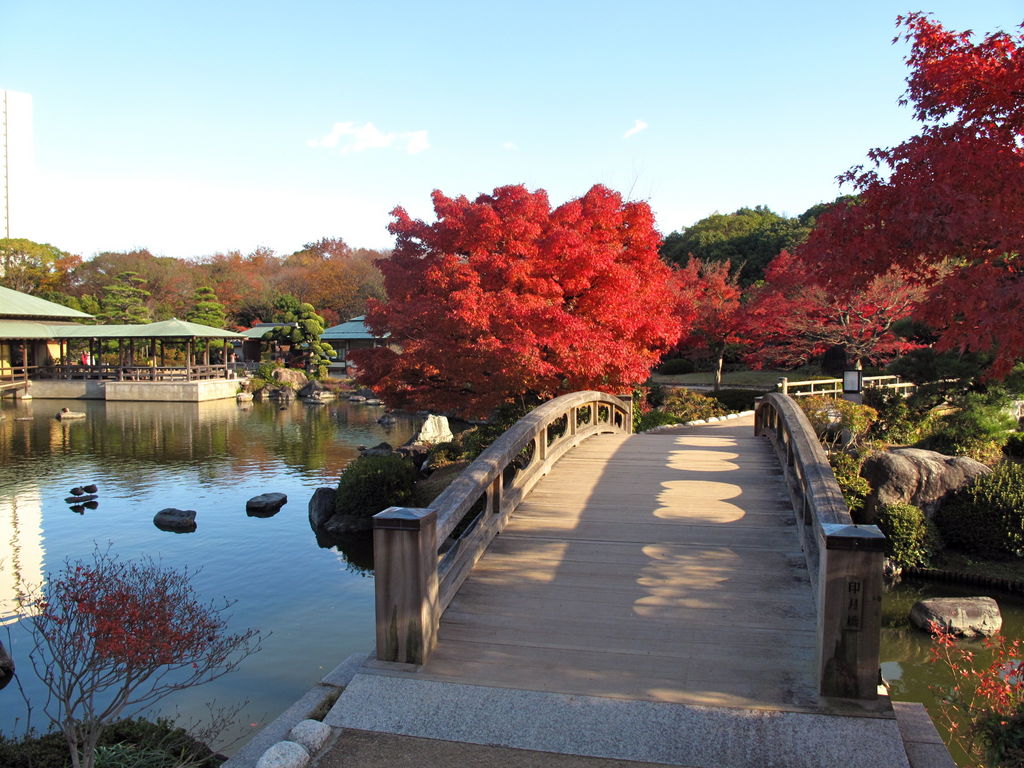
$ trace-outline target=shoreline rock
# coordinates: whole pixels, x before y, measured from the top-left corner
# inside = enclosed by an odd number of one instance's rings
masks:
[[[997,633],[1002,625],[1002,618],[997,602],[991,597],[955,597],[951,598],[933,598],[915,603],[910,612],[910,620],[913,625],[925,631],[929,631],[929,623],[935,621],[955,636],[968,638],[989,637]]]
[[[194,532],[197,527],[195,520],[196,514],[195,510],[182,510],[174,508],[166,508],[156,513],[153,520],[154,525],[162,530],[179,533],[183,533]]]

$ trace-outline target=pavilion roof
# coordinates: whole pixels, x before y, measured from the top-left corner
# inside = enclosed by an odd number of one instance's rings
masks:
[[[15,290],[0,286],[0,318],[36,319],[40,320],[74,318],[89,319],[92,315]]]
[[[72,324],[62,326],[56,323],[49,323],[38,321],[0,318],[0,339],[31,339],[42,340],[56,338],[55,331],[58,327],[69,327],[73,329],[83,327]]]
[[[365,340],[379,338],[386,338],[391,334],[386,334],[382,337],[375,336],[365,324],[365,316],[358,316],[340,324],[328,328],[322,333],[321,338],[326,341],[337,340]]]
[[[161,338],[178,339],[201,338],[225,338],[234,339],[245,338],[241,334],[190,322],[175,319],[146,324],[114,325],[91,325],[50,323],[33,321],[0,319],[0,338],[11,339],[121,339],[140,338],[144,339]]]

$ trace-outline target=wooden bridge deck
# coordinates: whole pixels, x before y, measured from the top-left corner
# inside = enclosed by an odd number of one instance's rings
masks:
[[[442,618],[437,649],[414,676],[420,679],[594,696],[735,707],[800,710],[815,709],[815,613],[808,579],[777,461],[765,440],[753,436],[752,416],[672,433],[593,437],[562,459],[524,502],[478,564]]]

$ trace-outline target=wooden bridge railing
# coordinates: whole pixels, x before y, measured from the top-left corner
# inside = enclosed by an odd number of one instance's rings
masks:
[[[386,661],[423,664],[435,646],[440,617],[487,546],[504,527],[511,513],[561,456],[588,437],[605,432],[632,432],[632,401],[592,390],[562,396],[539,406],[498,438],[426,509],[392,507],[374,516],[374,546],[377,658]]]
[[[837,378],[796,381],[790,381],[785,377],[781,377],[777,384],[778,391],[793,397],[820,395],[838,397],[843,394],[843,379]],[[892,389],[899,392],[905,396],[911,394],[917,389],[917,385],[912,382],[902,381],[899,376],[894,375],[864,376],[862,380],[864,388],[874,387]]]
[[[824,696],[861,699],[876,699],[879,680],[879,649],[882,583],[885,537],[876,526],[854,524],[821,444],[802,410],[789,396],[770,392],[758,404],[755,417],[755,433],[769,437],[779,458],[794,507],[817,605],[819,691]]]

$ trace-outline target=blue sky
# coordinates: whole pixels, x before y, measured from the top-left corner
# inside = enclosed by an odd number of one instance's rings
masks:
[[[553,0],[504,3],[393,0],[389,2],[76,2],[0,0],[0,87],[32,94],[38,206],[20,234],[83,255],[145,246],[157,254],[188,257],[263,245],[285,254],[323,236],[342,237],[352,246],[387,247],[389,212],[396,204],[429,219],[431,190],[471,197],[508,183],[546,189],[556,205],[600,182],[650,204],[665,235],[711,213],[762,204],[789,215],[841,193],[834,179],[876,146],[890,146],[917,131],[908,110],[896,104],[904,88],[906,44],[891,45],[896,14],[925,9],[951,29],[1014,30],[1024,19],[1021,0],[933,0],[929,7],[882,0],[848,3]]]

